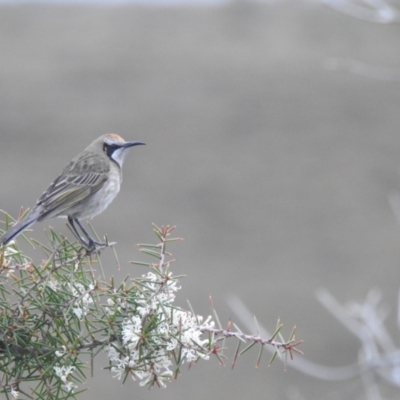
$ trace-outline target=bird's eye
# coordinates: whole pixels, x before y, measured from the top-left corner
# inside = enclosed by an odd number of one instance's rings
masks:
[[[103,146],[103,151],[107,156],[111,158],[113,153],[118,147],[117,145],[113,144],[104,143]]]

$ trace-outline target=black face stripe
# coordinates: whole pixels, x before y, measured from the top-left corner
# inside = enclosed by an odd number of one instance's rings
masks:
[[[110,144],[104,143],[103,146],[103,150],[107,156],[111,159],[112,159],[112,156],[113,152],[119,148],[121,147],[115,144]]]

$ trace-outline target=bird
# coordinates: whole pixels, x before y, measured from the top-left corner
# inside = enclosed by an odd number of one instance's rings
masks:
[[[37,222],[56,217],[67,218],[69,224],[81,243],[89,250],[93,250],[98,246],[105,246],[105,243],[98,242],[89,234],[80,221],[82,219],[90,219],[104,211],[117,195],[120,189],[122,178],[122,165],[127,151],[130,147],[146,144],[138,141],[126,141],[116,134],[105,134],[95,140],[79,154],[71,160],[61,173],[48,187],[39,198],[36,204],[28,213],[24,219],[16,223],[0,237],[0,246],[5,245],[32,225]],[[81,233],[77,230],[79,226]]]

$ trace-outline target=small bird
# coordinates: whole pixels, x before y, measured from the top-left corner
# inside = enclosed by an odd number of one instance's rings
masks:
[[[50,185],[41,196],[25,218],[14,225],[0,237],[0,245],[6,244],[36,222],[55,217],[66,217],[71,227],[83,245],[90,250],[95,249],[96,245],[102,246],[106,244],[95,241],[82,225],[80,219],[84,218],[89,219],[104,211],[119,192],[122,179],[122,164],[128,148],[138,145],[144,145],[145,143],[135,141],[125,142],[118,134],[106,134],[93,141],[86,149],[70,161],[63,171]],[[77,225],[85,237],[80,234],[76,226]]]

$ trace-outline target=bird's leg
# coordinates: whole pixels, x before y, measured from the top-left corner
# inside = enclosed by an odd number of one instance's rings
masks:
[[[83,233],[84,233],[88,240],[89,245],[90,249],[92,247],[94,247],[94,245],[102,246],[106,246],[106,243],[99,242],[94,239],[86,230],[78,219],[74,219],[74,222],[76,222],[80,228]]]
[[[79,222],[75,219],[75,220],[71,217],[68,216],[68,221],[75,234],[76,234],[78,238],[83,245],[88,248],[93,247],[93,243],[91,244],[89,239],[89,237],[87,242],[81,235],[77,229],[74,223],[75,221]],[[80,225],[79,223],[78,225]]]

